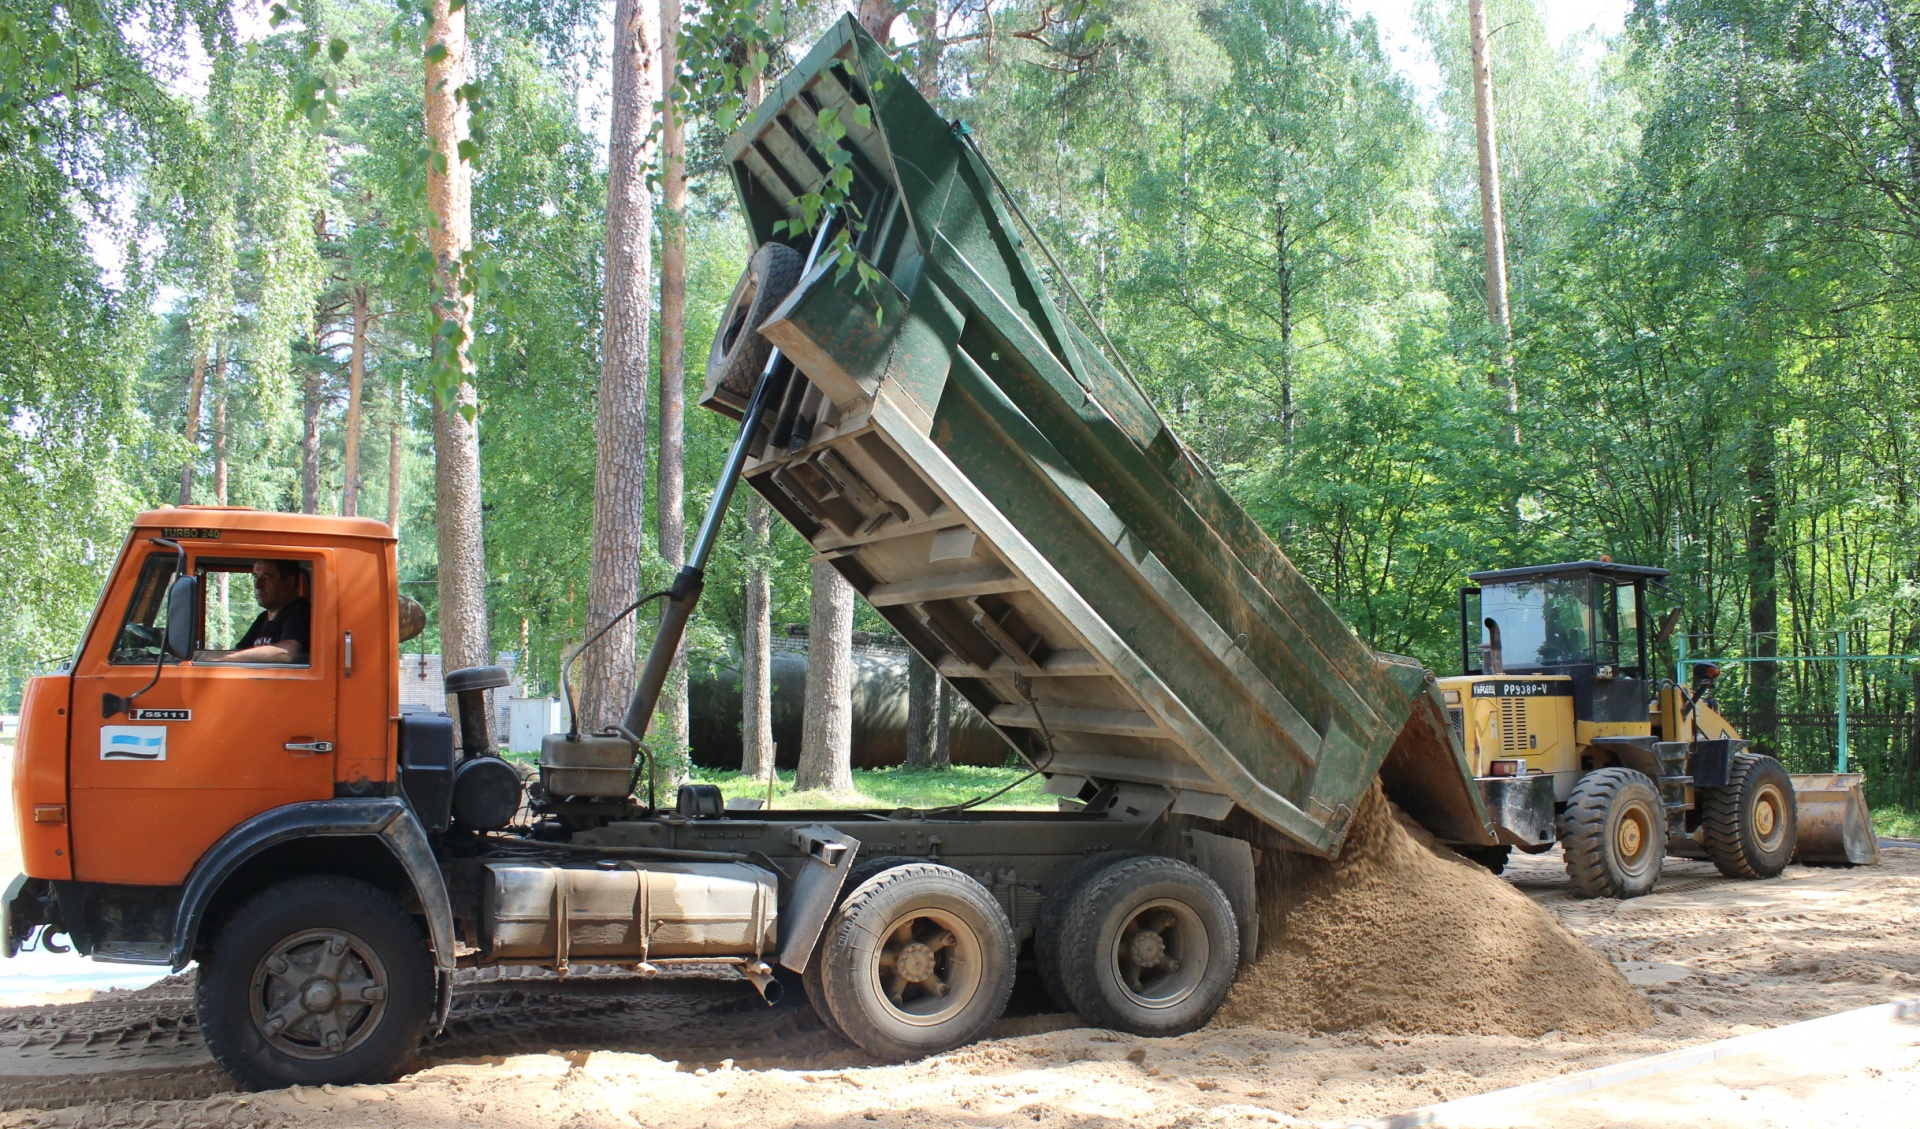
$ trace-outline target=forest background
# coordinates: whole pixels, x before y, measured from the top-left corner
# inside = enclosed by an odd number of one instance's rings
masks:
[[[1488,0],[1512,322],[1511,343],[1488,322],[1465,3],[1422,4],[1418,21],[1443,81],[1430,109],[1389,62],[1374,24],[1332,0],[867,3],[891,27],[904,69],[950,118],[965,119],[1173,424],[1364,639],[1452,674],[1460,665],[1455,592],[1471,570],[1599,556],[1672,568],[1690,654],[1752,658],[1834,654],[1920,654],[1920,379],[1920,7],[1910,0],[1638,0],[1620,36],[1554,44],[1539,0]],[[438,612],[434,399],[450,388],[428,183],[436,166],[421,102],[435,16],[466,15],[473,249],[466,259],[488,634],[550,688],[562,654],[589,630],[607,238],[608,168],[600,105],[613,20],[650,4],[481,0],[471,6],[340,0],[229,8],[222,0],[0,1],[0,708],[13,708],[23,679],[68,658],[133,513],[178,499],[380,517],[399,528],[404,590]],[[670,207],[651,162],[645,305],[656,319],[666,236],[684,232],[685,367],[669,362],[665,387],[699,386],[713,325],[750,251],[719,153],[727,121],[758,74],[775,79],[842,9],[771,0],[689,7],[667,88],[687,132],[685,210]],[[805,622],[814,580],[807,546],[779,524],[764,542],[739,506],[727,522],[690,643],[691,662],[736,662],[750,621]],[[1854,663],[1847,702],[1869,738],[1855,752],[1911,806],[1919,664]],[[659,474],[681,467],[695,519],[732,434],[729,421],[693,410],[677,453],[656,410],[640,414],[646,464],[644,590],[663,586],[675,568],[659,541]],[[1721,693],[1762,741],[1788,742],[1795,718],[1834,708],[1834,663],[1742,666]],[[1831,757],[1831,728],[1816,719],[1802,736],[1809,757]],[[661,334],[652,335],[645,388],[662,388]],[[431,613],[419,649],[438,650],[441,616]],[[766,575],[768,600],[749,600],[751,573]]]

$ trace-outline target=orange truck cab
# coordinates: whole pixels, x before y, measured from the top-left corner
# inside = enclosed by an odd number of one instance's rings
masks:
[[[340,858],[411,873],[410,885],[443,889],[423,834],[398,797],[396,766],[401,740],[397,663],[399,605],[394,536],[386,524],[368,519],[268,513],[238,508],[188,507],[149,511],[136,520],[73,659],[61,672],[35,677],[25,687],[12,793],[25,867],[5,897],[8,956],[40,926],[54,925],[95,958],[182,967],[195,956],[214,889],[227,894],[316,864],[318,842],[333,841]],[[254,601],[253,569],[272,568],[304,610],[308,635],[299,655],[270,662],[245,653],[243,637],[262,609]]]

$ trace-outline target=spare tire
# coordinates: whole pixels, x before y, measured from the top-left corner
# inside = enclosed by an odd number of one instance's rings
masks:
[[[718,323],[709,356],[701,403],[737,418],[743,415],[773,346],[757,330],[797,284],[805,261],[799,253],[784,245],[770,242],[761,246],[751,258]]]

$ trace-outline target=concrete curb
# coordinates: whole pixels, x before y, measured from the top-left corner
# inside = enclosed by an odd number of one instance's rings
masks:
[[[1876,1018],[1893,1021],[1920,1019],[1920,997],[1857,1009],[1691,1047],[1450,1101],[1382,1119],[1351,1123],[1346,1129],[1410,1129],[1465,1125],[1468,1118],[1519,1103],[1586,1092],[1622,1082],[1681,1069],[1748,1052],[1776,1049],[1782,1045],[1799,1045],[1829,1030]]]

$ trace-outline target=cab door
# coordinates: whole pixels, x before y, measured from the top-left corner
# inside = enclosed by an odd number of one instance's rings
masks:
[[[280,805],[332,797],[338,702],[337,585],[334,553],[325,549],[227,543],[213,552],[193,552],[188,567],[203,578],[196,610],[199,632],[192,661],[168,661],[153,686],[134,701],[132,712],[103,717],[103,695],[131,696],[153,679],[166,585],[173,575],[173,552],[135,545],[76,667],[70,766],[74,877],[84,881],[161,885],[179,885],[208,846],[244,820]],[[218,661],[229,640],[216,637],[223,628],[241,633],[258,612],[247,567],[260,559],[291,559],[301,566],[312,619],[305,664],[234,663]],[[223,622],[219,579],[226,576],[227,614]]]

